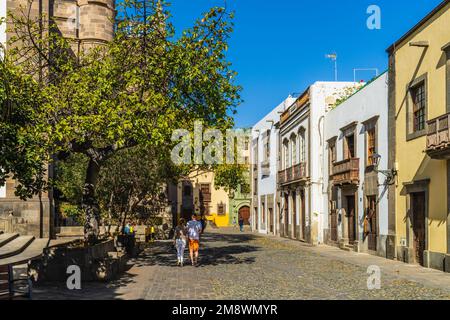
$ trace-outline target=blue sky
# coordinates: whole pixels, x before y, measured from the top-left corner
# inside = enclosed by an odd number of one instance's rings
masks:
[[[230,41],[228,56],[234,68],[239,74],[237,81],[244,89],[242,95],[244,102],[238,109],[236,120],[236,127],[248,127],[253,125],[291,93],[298,93],[304,91],[308,85],[316,81],[328,81],[334,79],[333,63],[325,58],[325,53],[336,52],[338,56],[339,81],[353,81],[353,68],[378,68],[381,72],[387,69],[387,56],[385,49],[412,27],[429,12],[441,2],[441,0],[419,0],[415,1],[399,0],[345,0],[337,1],[327,0],[317,1],[295,0],[227,0],[227,8],[235,12],[235,30]],[[171,0],[171,9],[175,26],[179,30],[188,26],[203,12],[212,6],[223,5],[224,0]],[[365,11],[372,3],[381,7],[381,30],[369,30],[365,24],[369,16]],[[374,73],[362,72],[357,75],[357,80],[368,80]]]

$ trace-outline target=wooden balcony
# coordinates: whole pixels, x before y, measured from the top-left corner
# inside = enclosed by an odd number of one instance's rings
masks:
[[[333,180],[334,184],[339,185],[349,184],[358,185],[359,183],[359,158],[352,158],[341,161],[333,163]]]
[[[306,170],[306,163],[301,163],[296,165],[285,170],[283,170],[279,171],[278,176],[278,180],[281,185],[287,184],[304,181],[307,179]]]
[[[432,159],[450,159],[450,129],[449,125],[450,121],[450,112],[437,118],[428,121],[427,141],[426,152]]]

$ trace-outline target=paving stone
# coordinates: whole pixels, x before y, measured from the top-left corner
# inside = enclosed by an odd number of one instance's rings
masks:
[[[247,233],[239,233],[235,230],[209,230],[202,240],[200,266],[194,267],[187,265],[182,268],[176,266],[176,256],[170,243],[156,243],[133,262],[134,266],[120,279],[107,284],[95,283],[84,283],[81,291],[69,291],[61,285],[41,285],[35,288],[34,299],[143,299],[156,300],[177,299],[190,300],[194,299],[205,300],[223,299],[238,300],[258,299],[269,300],[301,299],[308,300],[335,299],[355,300],[362,299],[450,299],[450,274],[408,265],[374,256],[353,253],[326,246],[313,247],[296,241]],[[367,289],[367,266],[379,266],[381,270],[381,290],[371,290]]]

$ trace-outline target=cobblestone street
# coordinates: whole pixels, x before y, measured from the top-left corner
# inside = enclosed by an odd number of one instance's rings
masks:
[[[196,268],[191,266],[177,267],[175,253],[170,243],[158,243],[149,248],[134,261],[130,270],[120,279],[107,284],[83,284],[82,290],[72,291],[56,286],[48,285],[36,287],[33,299],[192,299],[268,299],[273,300],[296,299],[450,299],[450,275],[436,271],[362,254],[347,252],[327,246],[313,247],[295,241],[266,236],[261,236],[250,233],[241,234],[231,229],[217,231],[211,230],[204,236],[201,252],[200,266]],[[370,264],[381,267],[381,290],[367,290],[367,268]]]

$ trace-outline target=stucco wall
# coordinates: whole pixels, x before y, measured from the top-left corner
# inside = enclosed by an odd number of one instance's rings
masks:
[[[358,191],[357,209],[359,216],[358,222],[364,217],[364,191],[363,191],[365,171],[365,162],[366,150],[364,122],[378,115],[377,126],[377,151],[382,157],[380,161],[379,168],[381,171],[387,169],[388,163],[388,139],[387,135],[388,115],[388,75],[385,73],[343,103],[326,114],[325,129],[325,141],[337,136],[336,147],[337,161],[343,160],[343,136],[340,129],[357,120],[356,135],[356,157],[360,159],[360,170],[359,174],[360,180]],[[380,199],[378,215],[379,235],[388,235],[388,199],[386,194]],[[324,154],[324,166],[325,170],[324,179],[326,185],[328,185],[330,173],[328,165],[329,161],[328,156],[328,146]],[[379,173],[379,181],[381,185],[384,180],[384,177]],[[379,196],[383,191],[385,186],[379,186]],[[324,203],[328,208],[328,198]],[[360,232],[362,229],[362,225],[360,225]],[[337,207],[340,208],[339,202]]]
[[[433,17],[430,21],[399,45],[395,53],[395,81],[396,87],[395,110],[397,115],[396,124],[396,146],[397,162],[399,170],[398,183],[396,190],[396,217],[397,245],[400,245],[400,241],[406,238],[406,229],[407,201],[403,183],[425,179],[430,179],[429,192],[429,202],[427,227],[428,241],[428,251],[447,253],[447,198],[446,161],[432,160],[423,152],[426,147],[426,138],[425,136],[406,142],[406,105],[407,85],[412,81],[423,75],[427,74],[427,103],[428,109],[427,116],[428,120],[437,117],[446,113],[445,63],[444,54],[441,49],[445,45],[450,42],[450,4],[438,14]],[[429,48],[412,47],[407,44],[412,41],[425,41],[429,41]]]
[[[325,141],[324,136],[325,114],[329,108],[333,98],[346,87],[353,86],[354,82],[317,82],[311,86],[310,93],[311,94],[310,101],[311,105],[310,116],[310,138],[309,143],[311,147],[310,162],[311,196],[310,203],[311,219],[310,223],[311,227],[311,237],[313,242],[324,243],[323,231],[327,225],[327,220],[328,214],[327,209],[324,205],[324,200],[327,194],[327,186],[324,182],[323,177],[325,172],[324,163],[324,155]]]
[[[278,130],[274,126],[279,120],[281,112],[288,108],[291,104],[295,102],[295,98],[289,97],[275,108],[261,120],[252,127],[252,147],[258,143],[258,153],[257,157],[258,161],[258,186],[257,184],[258,194],[254,196],[257,197],[258,217],[259,221],[261,221],[261,207],[260,202],[261,196],[274,195],[274,203],[277,202],[276,196],[277,190],[277,173],[278,169],[277,165],[278,149]],[[264,150],[263,135],[268,130],[270,130],[270,176],[261,177],[261,164],[264,159]],[[267,233],[267,223],[264,224],[258,223],[260,233]],[[256,156],[252,152],[251,157],[251,163],[255,163]],[[274,221],[276,218],[276,205],[274,210]],[[254,213],[251,208],[252,220],[254,219],[253,215]],[[274,122],[266,122],[271,119]],[[255,203],[253,203],[253,207],[255,207]],[[265,217],[268,217],[267,212]]]

